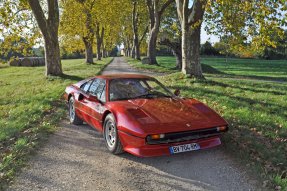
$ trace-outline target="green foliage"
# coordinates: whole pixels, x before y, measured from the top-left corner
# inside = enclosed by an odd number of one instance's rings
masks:
[[[273,40],[277,42],[277,44],[276,48],[270,46],[265,48],[262,54],[258,55],[260,57],[267,59],[287,59],[287,29],[286,31],[285,29],[283,38],[282,38],[277,35],[273,35]]]
[[[220,55],[219,51],[216,50],[209,41],[206,41],[202,46],[201,44],[200,53],[202,55],[207,55],[211,56]]]
[[[31,47],[39,42],[41,35],[36,25],[36,21],[34,19],[31,11],[23,1],[18,1],[6,0],[0,2],[0,39],[3,39],[3,42],[0,41],[0,55],[10,58],[11,54],[8,53],[14,52],[14,55],[31,55]]]
[[[125,47],[125,49],[131,49],[133,44],[133,25],[132,21],[133,5],[134,0],[122,0],[121,2],[124,9],[121,10],[121,13],[119,13],[117,26],[118,24],[121,28],[120,32],[119,37],[119,44],[123,43]],[[146,37],[146,30],[149,24],[148,18],[149,16],[147,10],[146,1],[144,0],[137,0],[136,9],[137,22],[136,23],[138,31],[138,36],[140,41],[142,37],[142,41],[140,44],[140,52],[146,52],[146,45],[145,41]]]
[[[276,47],[278,42],[273,38],[273,34],[282,38],[283,36],[282,27],[286,26],[286,11],[287,7],[285,1],[262,0],[256,1],[230,0],[218,0],[216,1],[210,1],[207,10],[205,20],[207,22],[206,29],[209,33],[221,36],[226,36],[225,43],[229,45],[226,49],[231,52],[239,52],[243,50],[242,45],[247,43],[250,44],[249,48],[252,53],[261,54],[266,46]]]
[[[109,51],[113,49],[115,45],[119,44],[119,34],[122,29],[122,25],[119,24],[119,20],[127,13],[125,5],[127,5],[128,1],[109,1],[105,0],[97,1],[91,0],[79,1],[71,0],[67,0],[60,3],[63,10],[60,24],[61,46],[69,53],[77,51],[83,51],[84,49],[83,38],[89,38],[92,42],[95,35],[96,28],[99,27],[100,29],[103,27],[105,31],[104,38],[104,43],[105,49]]]
[[[173,4],[166,9],[162,17],[162,20],[160,29],[159,38],[162,39],[168,38],[169,40],[174,41],[180,42],[181,40],[181,26],[179,21],[178,18],[175,5]]]

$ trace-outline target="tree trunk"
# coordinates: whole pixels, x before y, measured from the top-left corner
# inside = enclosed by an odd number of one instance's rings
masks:
[[[101,51],[101,44],[99,43],[97,43],[97,60],[101,60],[102,56]]]
[[[101,51],[101,47],[103,42],[104,33],[104,29],[102,26],[102,30],[100,35],[100,28],[98,23],[97,22],[96,32],[97,48],[97,60],[101,60],[102,55]]]
[[[140,60],[140,46],[139,42],[138,37],[135,37],[134,39],[133,46],[131,52],[132,55],[130,56],[135,59]]]
[[[135,59],[140,60],[141,60],[140,55],[140,45],[138,41],[136,42],[135,51]]]
[[[62,70],[60,56],[60,50],[59,45],[58,38],[54,38],[56,39],[45,39],[45,60],[46,72],[46,76],[50,75],[57,76],[61,75],[62,74]]]
[[[200,60],[200,35],[201,25],[192,30],[191,35],[191,45],[192,43],[191,50],[191,64],[192,68],[191,73],[192,76],[198,79],[204,79],[204,77],[202,71]]]
[[[91,41],[90,43],[90,39],[84,37],[83,40],[85,47],[85,57],[86,61],[85,62],[89,64],[95,63],[93,61],[93,45]]]
[[[189,1],[187,0],[181,1],[183,0],[176,0],[177,11],[179,20],[180,20],[182,31],[182,72],[185,74],[189,74],[197,78],[204,78],[202,72],[200,61],[200,31],[204,13],[207,2],[207,0],[194,0],[192,5],[189,9]]]
[[[162,45],[168,46],[172,51],[173,54],[176,58],[176,69],[181,70],[182,68],[182,49],[181,42],[173,42],[168,39],[163,39],[165,40],[161,40],[160,43]]]
[[[191,45],[189,31],[181,31],[183,32],[182,35],[182,73],[186,74],[190,74],[191,70]]]
[[[149,38],[148,43],[147,56],[149,59],[150,64],[156,65],[158,64],[156,58],[156,46],[157,38],[159,30],[160,24],[160,20],[162,15],[165,10],[174,0],[168,0],[163,4],[160,6],[158,0],[146,0],[147,5],[149,14],[150,23],[150,27]]]
[[[128,37],[126,42],[127,42],[126,52],[127,52],[126,56],[129,57],[131,56],[131,52],[130,43],[129,37]]]
[[[190,74],[191,70],[191,48],[190,33],[190,28],[186,25],[188,24],[183,23],[182,30],[182,73],[186,74]]]
[[[56,0],[51,0],[47,1],[48,7],[48,19],[46,19],[44,12],[39,2],[40,1],[30,0],[28,2],[36,19],[38,25],[44,38],[45,44],[45,56],[46,76],[50,75],[59,76],[63,74],[60,56],[60,51],[58,39],[59,17],[59,10],[58,1]]]
[[[133,43],[132,54],[132,58],[140,60],[139,40],[138,27],[138,18],[137,5],[137,1],[133,1],[133,9],[132,18],[133,34]]]
[[[178,54],[178,53],[173,51],[174,56],[175,54],[176,60],[176,69],[178,70],[182,70],[182,54]]]
[[[86,21],[85,25],[88,32],[86,37],[83,37],[83,39],[85,47],[85,55],[86,63],[90,64],[94,63],[93,60],[93,47],[94,35],[94,31],[92,25],[92,15],[90,11],[91,10],[85,9],[84,12],[86,15]]]
[[[127,56],[130,57],[131,56],[131,52],[129,47],[127,50]]]
[[[103,49],[102,47],[102,57],[104,58],[108,57],[106,55],[106,50],[104,45],[102,45]]]
[[[135,45],[133,44],[131,52],[131,57],[135,59]]]
[[[154,26],[150,32],[149,37],[148,43],[147,56],[150,60],[150,64],[153,65],[158,65],[156,58],[156,46],[157,38],[159,30],[159,18],[157,18],[157,20],[154,25]]]

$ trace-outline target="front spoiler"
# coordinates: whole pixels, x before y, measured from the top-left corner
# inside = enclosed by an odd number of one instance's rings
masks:
[[[145,139],[134,136],[121,131],[118,131],[119,137],[123,146],[123,149],[127,152],[136,156],[141,157],[150,157],[167,155],[171,155],[170,152],[169,147],[174,146],[191,143],[196,143],[200,145],[200,150],[202,149],[206,149],[214,147],[220,145],[221,143],[219,136],[217,136],[206,138],[181,142],[173,143],[162,144],[152,145],[146,144],[146,143]]]

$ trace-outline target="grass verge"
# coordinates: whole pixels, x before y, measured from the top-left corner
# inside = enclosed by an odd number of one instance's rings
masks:
[[[226,58],[206,57],[201,59],[203,71],[207,77],[213,77],[241,79],[258,80],[273,81],[286,82],[287,80],[286,73],[287,75],[287,67],[286,60],[270,60],[248,59],[239,59],[231,58],[226,62]],[[157,59],[159,65],[152,65],[142,64],[141,61],[135,60],[131,58],[126,57],[127,62],[134,67],[140,70],[144,70],[162,73],[173,73],[177,71],[175,68],[175,57],[167,56],[158,56]]]
[[[44,77],[44,67],[8,67],[3,64],[0,68],[0,84],[1,88],[0,101],[0,190],[4,189],[7,185],[7,183],[11,182],[15,174],[25,163],[29,154],[42,144],[49,133],[53,132],[59,120],[65,116],[65,109],[64,104],[61,100],[66,86],[77,81],[99,74],[106,65],[112,61],[112,58],[105,58],[101,61],[98,61],[94,64],[85,64],[83,59],[65,60],[62,61],[64,74],[62,77]]]
[[[281,71],[286,71],[287,64],[283,65],[277,61],[273,63],[276,66],[262,66],[262,62],[257,60],[253,63],[249,65],[245,64],[246,60],[242,60],[244,66],[240,66],[238,58],[233,66],[231,63],[229,67],[233,67],[236,72],[225,71],[225,68],[220,63],[219,65],[208,63],[203,70],[207,79],[202,81],[187,78],[179,72],[159,77],[159,80],[168,85],[169,88],[174,89],[180,88],[183,97],[193,97],[205,103],[218,112],[230,123],[230,131],[224,137],[224,144],[228,150],[235,154],[258,173],[266,180],[264,183],[274,189],[281,190],[287,190],[287,99],[287,83],[267,82],[263,80],[251,80],[248,78],[245,80],[238,80],[238,75],[243,76],[248,69],[260,72],[262,67],[273,67],[273,73],[269,74],[263,70],[260,74],[255,72],[252,77],[271,77],[274,81],[274,76]],[[171,68],[175,65],[174,58],[166,57],[165,60],[171,60],[166,64],[166,68]],[[156,69],[157,66],[152,66],[152,71],[162,72],[163,64],[160,62],[163,57],[159,57],[159,70]],[[222,73],[233,75],[231,78],[222,78],[217,75]],[[128,60],[133,63],[133,66],[138,65],[137,68],[142,68],[142,64],[137,61]],[[145,65],[146,70],[150,65]],[[214,62],[219,61],[213,58]],[[249,72],[248,76],[252,75]]]
[[[125,57],[126,61],[135,68],[140,69],[138,70],[143,70],[155,72],[162,73],[172,73],[177,71],[174,69],[175,65],[175,60],[174,58],[174,63],[169,60],[174,57],[159,57],[158,60],[159,64],[158,66],[154,65],[152,65],[142,64],[141,61],[137,60],[134,59],[129,57]]]

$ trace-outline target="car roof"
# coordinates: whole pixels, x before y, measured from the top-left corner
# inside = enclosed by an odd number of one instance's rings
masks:
[[[146,75],[134,74],[109,74],[107,75],[100,75],[88,78],[80,81],[74,84],[74,86],[80,87],[83,84],[88,81],[96,78],[100,78],[108,80],[115,79],[128,79],[132,78],[137,79],[144,79],[142,78],[149,79],[154,79],[151,77]]]
[[[136,78],[134,79],[141,78],[153,78],[151,77],[146,75],[136,74],[109,74],[107,75],[101,75],[93,77],[96,78],[111,79],[115,79],[124,78],[122,79],[129,78]]]

